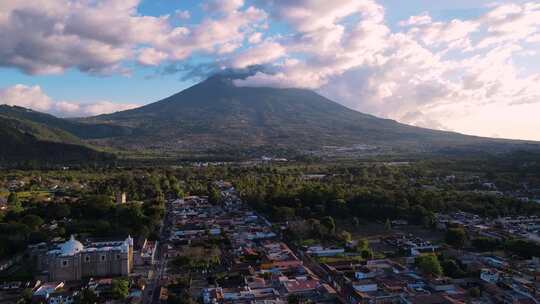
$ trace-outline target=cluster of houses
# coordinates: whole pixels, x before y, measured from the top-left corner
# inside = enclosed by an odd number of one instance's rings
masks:
[[[31,303],[62,304],[71,304],[80,303],[81,295],[86,290],[91,291],[100,302],[105,302],[112,303],[117,299],[113,291],[115,278],[90,278],[80,283],[59,281],[51,282],[43,282],[37,281],[34,286],[31,286],[32,292]],[[141,303],[143,299],[142,295],[144,287],[143,281],[137,281],[137,278],[133,278],[126,279],[130,287],[126,296],[121,302],[133,303]]]
[[[503,266],[493,266],[501,262],[497,258],[491,257],[475,256],[467,270],[478,275],[456,279],[423,275],[415,266],[412,261],[402,258],[396,258],[376,259],[359,262],[345,260],[323,263],[322,267],[327,275],[323,276],[347,303],[464,303],[539,303],[538,284],[534,275],[527,275],[508,272],[510,265],[503,262]],[[470,263],[471,256],[455,257],[459,260]],[[474,294],[471,290],[477,290],[479,294]]]
[[[523,216],[492,218],[485,218],[472,214],[464,212],[456,212],[448,214],[436,214],[436,225],[438,229],[445,230],[450,227],[460,227],[465,229],[469,235],[474,235],[503,241],[507,239],[522,239],[536,242],[540,242],[540,217],[536,216]]]
[[[540,258],[526,260],[503,256],[496,253],[479,253],[451,248],[408,233],[389,234],[369,241],[370,254],[366,255],[356,250],[354,241],[345,244],[319,244],[301,247],[286,241],[284,227],[276,227],[262,216],[243,204],[232,184],[219,180],[212,185],[220,189],[220,202],[211,202],[205,196],[190,196],[168,202],[164,228],[159,241],[136,240],[129,236],[116,240],[95,240],[73,236],[68,239],[30,246],[25,254],[36,262],[35,280],[31,282],[11,282],[0,285],[0,299],[3,291],[31,289],[33,302],[57,304],[74,304],[82,292],[90,290],[104,301],[113,301],[112,291],[115,280],[122,278],[128,281],[129,291],[123,302],[136,303],[167,303],[176,292],[173,288],[185,273],[178,272],[172,265],[174,260],[194,251],[202,259],[215,257],[215,265],[206,265],[192,274],[192,283],[181,297],[191,296],[206,304],[231,303],[352,303],[404,303],[453,304],[472,303],[540,303]],[[436,227],[442,231],[455,226],[463,228],[469,236],[487,237],[500,240],[519,238],[535,241],[540,229],[540,218],[534,216],[488,219],[464,212],[436,215]],[[434,253],[442,260],[457,264],[461,275],[451,276],[426,274],[418,264],[418,257]],[[126,194],[120,193],[117,197],[117,203],[126,203]],[[408,222],[392,221],[392,226],[406,226]]]
[[[382,258],[377,257],[358,260],[357,254],[344,249],[315,246],[306,248],[303,252],[305,261],[312,261],[316,266],[312,268],[322,280],[335,290],[339,299],[345,303],[429,303],[433,304],[488,303],[540,303],[540,259],[524,260],[504,258],[499,256],[465,251],[437,245],[410,235],[398,234],[372,241],[382,243],[378,247],[384,249],[387,256]],[[464,274],[453,278],[442,275],[425,274],[417,264],[417,257],[432,252],[447,260],[451,260],[460,265]]]
[[[330,285],[323,282],[286,243],[281,240],[279,231],[275,231],[267,220],[241,203],[232,185],[225,182],[216,182],[216,186],[220,188],[222,198],[220,204],[210,204],[206,197],[191,196],[172,202],[170,209],[172,223],[164,254],[170,259],[188,252],[189,248],[219,238],[223,240],[220,245],[221,267],[204,273],[205,277],[214,277],[220,270],[228,277],[209,284],[207,280],[199,280],[204,283],[192,288],[190,294],[195,295],[205,303],[287,303],[288,299],[296,297],[315,303],[338,303],[336,291]],[[175,280],[175,275],[169,272],[162,282],[162,287]],[[170,294],[170,292],[160,292],[160,294]]]

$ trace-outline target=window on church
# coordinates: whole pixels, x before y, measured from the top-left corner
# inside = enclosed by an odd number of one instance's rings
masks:
[[[86,263],[90,262],[90,256],[85,256],[85,262],[88,262]]]
[[[62,267],[67,267],[68,265],[68,261],[66,260],[62,260]]]
[[[101,255],[101,261],[105,261],[106,260],[106,256],[105,255]]]
[[[120,260],[120,256],[121,258],[120,254],[117,254],[116,257],[117,260]]]

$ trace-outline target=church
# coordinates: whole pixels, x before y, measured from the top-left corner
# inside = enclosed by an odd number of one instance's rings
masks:
[[[55,248],[47,252],[46,257],[46,268],[48,271],[50,281],[75,281],[87,277],[127,276],[131,273],[133,265],[133,239],[129,236],[124,241],[102,242],[96,242],[90,243],[85,246],[72,236],[69,240],[60,244]]]

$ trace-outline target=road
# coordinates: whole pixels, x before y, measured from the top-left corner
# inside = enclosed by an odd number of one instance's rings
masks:
[[[152,267],[152,276],[146,286],[144,294],[142,303],[145,304],[159,303],[159,296],[162,278],[166,273],[167,268],[168,260],[165,255],[165,251],[161,249],[166,245],[168,237],[168,230],[164,228],[170,226],[170,210],[171,206],[170,202],[167,202],[164,217],[161,224],[159,235],[159,242],[156,250],[155,257],[155,261]]]

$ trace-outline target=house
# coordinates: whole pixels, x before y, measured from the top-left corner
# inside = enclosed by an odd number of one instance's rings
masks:
[[[353,285],[354,290],[361,292],[369,292],[376,291],[378,290],[378,286],[376,282],[372,280],[368,279],[363,279],[365,280],[360,280],[352,282],[352,287]]]
[[[335,256],[343,254],[345,252],[344,248],[325,248],[321,246],[312,246],[308,248],[306,252],[312,256],[325,257]]]
[[[498,269],[501,269],[507,266],[509,264],[500,258],[496,257],[484,257],[483,260],[485,263],[489,265]]]
[[[142,247],[141,246],[140,254],[138,260],[138,264],[141,265],[153,265],[154,263],[155,255],[158,243],[157,241],[150,241],[146,239],[145,240]]]
[[[428,284],[429,288],[435,292],[451,292],[456,290],[456,286],[453,284],[449,278],[433,278],[428,281]]]
[[[49,294],[48,304],[71,304],[75,303],[76,297],[78,293],[79,292],[63,291],[56,291],[58,292],[53,292]]]
[[[481,280],[490,284],[496,284],[499,280],[499,271],[495,270],[497,269],[483,268],[480,273],[480,278]]]
[[[49,282],[51,283],[46,283],[42,285],[33,293],[32,298],[32,302],[34,303],[38,303],[47,302],[49,299],[51,294],[59,290],[64,287],[64,282]]]
[[[287,293],[288,294],[303,294],[312,292],[316,290],[320,285],[319,280],[303,277],[299,277],[301,278],[289,279],[285,280],[281,282]]]
[[[371,268],[366,267],[362,267],[362,268],[356,271],[354,277],[358,280],[362,280],[376,277],[376,276],[381,274],[381,273],[378,269],[370,267]]]
[[[127,194],[124,192],[117,192],[115,195],[115,200],[116,204],[125,204],[127,201]]]
[[[2,197],[0,197],[0,211],[7,210],[7,199]]]
[[[403,303],[408,304],[463,304],[465,303],[451,298],[446,295],[438,293],[436,294],[427,294],[417,295],[407,298],[403,298]]]
[[[214,303],[236,303],[234,302],[242,303],[256,301],[271,301],[279,299],[279,294],[276,290],[272,288],[256,289],[252,289],[248,287],[244,288],[224,288],[218,287],[216,288],[211,288],[203,289],[202,294],[203,303],[207,304]]]

